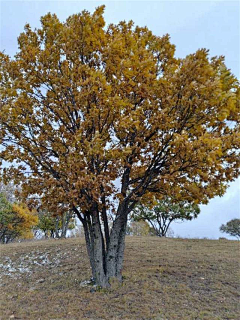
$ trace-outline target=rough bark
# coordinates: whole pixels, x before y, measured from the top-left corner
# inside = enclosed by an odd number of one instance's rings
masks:
[[[107,261],[106,269],[107,267],[107,273],[108,279],[115,277],[119,280],[123,279],[121,274],[122,270],[123,257],[125,240],[126,228],[127,219],[124,215],[120,215],[114,222],[110,236],[109,248],[108,249],[106,263]]]
[[[85,213],[83,217],[79,214],[77,215],[83,224],[84,231],[87,249],[88,254],[92,271],[92,276],[95,283],[102,287],[109,287],[111,278],[115,278],[121,281],[122,279],[122,270],[124,251],[127,220],[127,213],[125,205],[120,205],[117,215],[112,227],[111,232],[107,239],[103,233],[106,229],[106,221],[104,222],[102,227],[99,216],[99,212],[95,209],[90,213]]]
[[[107,287],[108,285],[108,281],[106,273],[105,258],[105,253],[103,239],[100,223],[99,218],[97,212],[93,212],[92,217],[92,231],[93,229],[92,235],[93,239],[92,240],[92,246],[91,250],[93,250],[94,261],[95,273],[95,278],[96,284],[97,284],[103,287]]]
[[[118,249],[118,253],[116,267],[117,268],[116,272],[116,276],[118,280],[122,281],[122,272],[123,262],[125,246],[125,239],[126,233],[127,219],[126,222],[123,226],[120,232],[119,238]]]
[[[83,221],[83,225],[85,238],[87,250],[90,262],[90,264],[92,272],[92,276],[95,281],[96,278],[96,273],[94,261],[94,251],[92,249],[90,237],[90,233],[88,225],[86,221]]]

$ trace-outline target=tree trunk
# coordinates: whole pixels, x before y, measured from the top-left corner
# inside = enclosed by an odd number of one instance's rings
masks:
[[[109,286],[106,273],[106,265],[104,241],[102,234],[101,227],[97,212],[93,212],[91,216],[86,213],[86,219],[83,223],[85,237],[88,255],[89,257],[92,273],[92,277],[94,281],[98,286],[105,287]]]
[[[91,247],[91,251],[94,251],[90,254],[93,255],[94,259],[93,258],[95,273],[95,280],[96,284],[101,286],[103,287],[107,287],[108,285],[108,281],[106,273],[105,258],[105,252],[101,227],[98,215],[95,211],[92,216],[92,225],[91,236],[92,238],[91,243],[92,243]]]
[[[122,269],[124,252],[127,221],[127,216],[130,210],[124,200],[119,206],[117,211],[116,218],[113,224],[110,235],[108,227],[106,224],[108,223],[106,214],[101,216],[103,220],[103,224],[101,223],[100,218],[101,211],[99,212],[97,204],[92,204],[92,210],[81,213],[77,208],[73,206],[73,210],[77,215],[83,225],[86,244],[92,272],[92,276],[95,284],[101,287],[109,287],[111,278],[115,278],[121,281],[122,279]]]
[[[88,254],[90,262],[91,269],[92,271],[92,275],[93,279],[96,279],[96,273],[94,261],[94,253],[91,244],[89,228],[87,222],[84,221],[83,223],[84,233],[86,244]]]
[[[92,212],[83,223],[84,230],[87,249],[88,254],[92,271],[92,276],[97,286],[104,287],[109,287],[111,278],[115,278],[121,281],[122,279],[122,270],[124,251],[125,243],[125,239],[127,220],[127,215],[119,215],[117,219],[114,222],[111,232],[109,240],[107,246],[106,239],[104,239],[98,214],[97,212]]]
[[[53,239],[55,236],[55,238],[59,238],[59,217],[60,216],[56,217],[55,226],[54,225],[55,230],[51,232],[54,234],[53,235]]]
[[[62,215],[62,219],[61,232],[61,238],[66,238],[68,228],[70,221],[72,217],[72,215],[70,211],[68,211]]]
[[[114,222],[110,236],[109,248],[108,249],[106,263],[106,267],[107,271],[108,279],[112,278],[116,278],[121,281],[122,279],[122,269],[123,259],[125,244],[126,226],[127,222],[127,217],[125,216],[119,216]]]

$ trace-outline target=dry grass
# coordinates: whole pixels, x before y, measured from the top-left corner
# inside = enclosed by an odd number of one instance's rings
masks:
[[[79,284],[91,276],[85,247],[83,239],[52,240],[4,245],[0,246],[1,253],[0,262],[1,280],[0,309],[1,319],[160,319],[240,319],[240,311],[238,306],[239,272],[239,245],[238,241],[216,240],[161,239],[153,237],[127,237],[124,270],[124,281],[122,285],[114,284],[111,290],[106,291],[90,292],[89,287],[83,287]]]

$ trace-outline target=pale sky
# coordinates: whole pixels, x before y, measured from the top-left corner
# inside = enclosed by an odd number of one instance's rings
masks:
[[[85,9],[92,12],[98,5],[106,4],[105,15],[106,24],[116,23],[122,20],[133,20],[138,26],[146,26],[157,35],[170,34],[172,43],[176,45],[176,57],[183,57],[190,53],[194,52],[199,48],[209,48],[211,56],[224,55],[226,59],[226,64],[239,79],[240,77],[239,59],[240,53],[240,5],[238,1],[102,1],[22,1],[0,0],[0,49],[12,56],[17,52],[17,37],[23,30],[24,24],[28,23],[33,27],[40,27],[40,17],[48,12],[56,13],[60,20],[64,20],[70,15],[81,11]],[[225,195],[211,200],[208,205],[201,206],[201,212],[198,218],[193,221],[173,224],[172,228],[175,234],[184,237],[206,237],[215,239],[221,236],[229,237],[219,232],[220,225],[234,218],[240,218],[240,178],[231,184]]]

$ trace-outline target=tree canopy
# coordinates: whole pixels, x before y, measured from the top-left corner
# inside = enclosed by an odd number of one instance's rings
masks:
[[[0,139],[1,145],[0,158],[14,164],[1,171],[5,180],[14,179],[16,184],[21,184],[22,196],[34,202],[38,196],[50,211],[64,212],[72,209],[83,223],[92,270],[95,262],[99,260],[100,276],[93,272],[99,284],[112,276],[118,275],[121,269],[127,216],[139,201],[144,202],[173,195],[177,198],[206,204],[208,199],[225,192],[228,182],[234,180],[239,174],[239,147],[240,143],[239,124],[239,83],[224,63],[224,56],[209,58],[208,50],[202,49],[179,60],[174,56],[175,46],[171,44],[169,35],[156,36],[146,27],[136,27],[132,21],[106,26],[103,16],[104,6],[100,6],[91,14],[86,11],[71,16],[62,23],[55,14],[47,14],[41,18],[41,28],[33,30],[28,23],[18,39],[19,49],[13,59],[4,53],[0,53]],[[115,218],[110,236],[108,224],[108,214]]]

